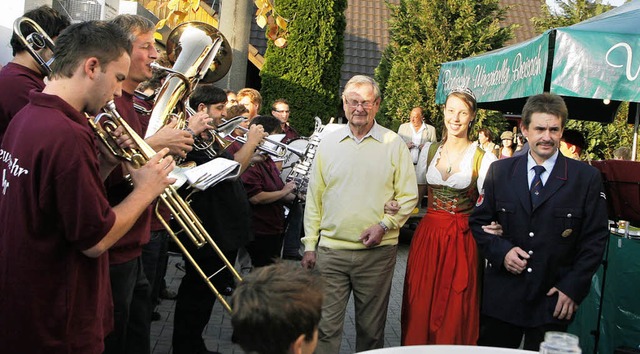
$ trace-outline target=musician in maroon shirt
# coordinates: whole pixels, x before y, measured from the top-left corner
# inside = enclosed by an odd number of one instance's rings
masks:
[[[28,103],[30,91],[34,89],[42,90],[45,85],[43,80],[45,75],[43,70],[23,45],[15,32],[10,41],[14,58],[0,70],[0,143],[2,142],[5,131],[11,119]],[[57,37],[60,32],[70,24],[69,19],[48,6],[42,6],[24,14],[24,16],[33,20],[52,38]],[[39,51],[40,56],[46,61],[50,59],[52,54],[50,50],[46,48]],[[34,32],[33,27],[22,24],[21,30],[24,37]]]
[[[119,163],[101,146],[99,155],[93,133],[83,112],[95,115],[106,102],[120,95],[123,81],[129,68],[131,44],[126,33],[114,25],[95,20],[70,26],[58,39],[55,50],[56,60],[51,67],[53,74],[43,92],[31,91],[29,104],[14,117],[0,148],[0,174],[2,179],[0,193],[0,320],[0,349],[23,353],[102,353],[104,346],[103,339],[113,327],[113,313],[106,251],[128,230],[153,199],[175,180],[167,177],[174,164],[170,157],[160,160],[168,153],[167,149],[155,156],[142,168],[130,171],[135,187],[133,192],[116,207],[109,207],[101,180]],[[119,144],[126,146],[132,141],[120,135]]]
[[[272,105],[272,115],[277,118],[280,122],[281,127],[282,131],[285,135],[281,142],[287,144],[291,141],[300,138],[300,136],[294,128],[290,126],[289,120],[290,116],[290,108],[288,102],[284,99],[277,99]]]

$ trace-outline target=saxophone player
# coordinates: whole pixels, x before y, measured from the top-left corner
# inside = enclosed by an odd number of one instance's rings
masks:
[[[98,156],[93,132],[88,125],[84,113],[97,114],[106,102],[121,95],[122,83],[129,69],[131,44],[126,34],[115,25],[103,22],[91,21],[70,26],[58,38],[54,52],[56,59],[51,67],[53,74],[43,92],[31,91],[28,104],[12,119],[0,149],[0,167],[3,187],[0,191],[0,334],[0,347],[26,353],[103,353],[105,335],[113,329],[113,319],[107,250],[127,232],[147,207],[174,180],[167,177],[174,165],[165,148],[140,169],[130,171],[135,188],[119,205],[111,207],[107,200],[101,176],[105,176],[118,163],[105,152]]]

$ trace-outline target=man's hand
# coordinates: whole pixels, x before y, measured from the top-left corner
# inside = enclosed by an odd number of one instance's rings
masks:
[[[246,144],[253,147],[254,149],[263,142],[264,138],[268,136],[268,133],[265,132],[263,126],[254,124],[250,126],[246,134],[247,137]]]
[[[547,296],[551,296],[558,292],[558,299],[553,315],[554,318],[569,320],[571,320],[573,314],[577,311],[578,307],[576,303],[569,297],[555,287],[553,287],[548,291]]]
[[[524,270],[527,265],[527,261],[530,257],[530,255],[519,247],[514,247],[507,253],[504,259],[504,265],[505,269],[511,273],[515,274],[519,274]]]
[[[392,199],[385,203],[384,208],[384,213],[393,216],[397,214],[400,209],[400,206],[397,200]]]
[[[363,231],[359,238],[359,239],[366,247],[370,248],[376,246],[380,244],[382,239],[385,232],[383,228],[378,224],[376,224]]]
[[[153,135],[146,139],[147,143],[155,150],[163,148],[169,148],[170,154],[184,158],[185,158],[187,153],[192,150],[192,146],[194,141],[190,133],[186,131],[175,129],[177,123],[174,119],[171,123],[167,124],[160,129]]]
[[[122,126],[120,126],[115,130],[111,134],[113,138],[118,147],[122,149],[130,149],[135,148],[134,140],[127,134]],[[97,139],[98,141],[99,158],[106,163],[112,166],[114,166],[121,162],[111,151],[107,145],[101,139]],[[105,130],[103,134],[110,135]]]
[[[503,231],[502,226],[498,223],[494,221],[489,225],[483,225],[482,227],[483,231],[489,234],[495,235],[497,236],[501,236],[503,235]]]
[[[198,112],[190,117],[188,123],[188,127],[195,135],[199,135],[208,129],[212,129],[211,123],[213,122],[213,118],[212,118],[205,112]]]
[[[302,259],[301,262],[302,267],[306,269],[312,269],[315,267],[316,261],[316,252],[314,251],[305,251]]]
[[[415,145],[413,142],[408,142],[406,143],[408,148],[411,149],[416,146]]]
[[[164,148],[150,159],[147,163],[140,168],[136,169],[132,168],[129,164],[126,164],[132,179],[135,189],[143,189],[145,193],[149,193],[149,195],[158,196],[170,185],[176,181],[175,178],[169,178],[168,176],[175,166],[172,156],[167,156],[169,150],[168,148]]]

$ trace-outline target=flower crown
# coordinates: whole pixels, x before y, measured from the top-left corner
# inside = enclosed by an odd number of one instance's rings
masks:
[[[475,94],[468,87],[460,86],[462,87],[457,87],[451,90],[449,94],[454,93],[462,93],[470,96],[475,101],[477,101]]]

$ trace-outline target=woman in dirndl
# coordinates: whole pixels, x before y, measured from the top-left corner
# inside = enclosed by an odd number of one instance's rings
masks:
[[[477,200],[489,165],[497,158],[491,153],[486,153],[473,144],[469,137],[469,132],[475,118],[477,106],[474,94],[468,88],[454,89],[448,96],[444,108],[444,132],[442,142],[424,146],[416,168],[421,195],[428,189],[428,201],[427,212],[415,231],[409,251],[405,277],[401,321],[402,329],[401,340],[403,345],[446,344],[475,345],[479,334],[479,268],[480,261],[475,241],[468,226],[468,218]]]

